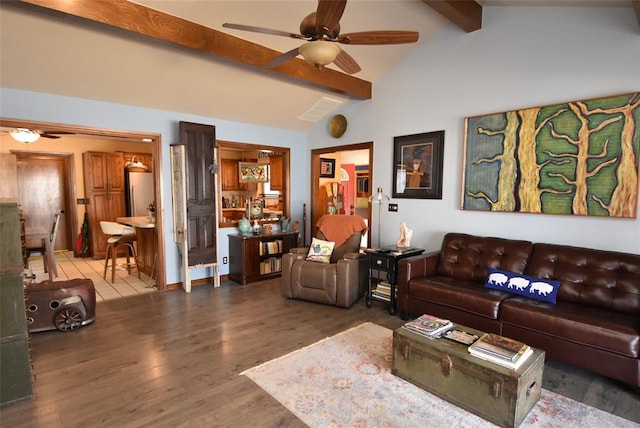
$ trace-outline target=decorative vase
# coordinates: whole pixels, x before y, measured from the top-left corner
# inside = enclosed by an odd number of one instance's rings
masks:
[[[247,218],[243,216],[243,218],[239,221],[238,226],[239,232],[243,235],[248,235],[252,232],[252,227],[250,222]]]

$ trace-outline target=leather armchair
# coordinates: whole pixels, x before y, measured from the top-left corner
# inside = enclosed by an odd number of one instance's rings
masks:
[[[332,238],[332,225],[349,223],[352,232],[348,239],[334,248],[329,264],[305,260],[310,248],[294,248],[284,255],[282,261],[282,291],[285,298],[299,299],[348,308],[356,301],[363,296],[367,287],[368,275],[367,259],[365,255],[359,252],[362,235],[366,230],[366,224],[360,216],[330,215],[325,215],[317,223],[324,226],[317,229],[316,238],[338,242],[340,241]]]

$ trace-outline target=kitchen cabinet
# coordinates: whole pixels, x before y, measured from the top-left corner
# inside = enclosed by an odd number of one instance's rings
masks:
[[[237,160],[231,159],[221,159],[221,172],[222,190],[243,190],[241,191],[247,190],[247,184],[239,182],[239,164]]]
[[[276,191],[285,191],[284,170],[284,158],[282,155],[270,156],[270,189]]]
[[[281,276],[282,264],[282,255],[288,253],[290,249],[298,245],[298,232],[282,232],[270,234],[248,235],[235,234],[229,235],[229,279],[244,285],[248,283]]]
[[[102,233],[99,221],[116,221],[116,217],[125,217],[124,169],[124,157],[122,152],[84,152],[83,157],[85,196],[88,201],[87,210],[89,226],[89,250],[94,259],[104,258],[106,250],[108,236]]]
[[[126,152],[123,153],[125,166],[129,162],[142,162],[150,173],[153,169],[153,155],[150,153],[134,153]]]

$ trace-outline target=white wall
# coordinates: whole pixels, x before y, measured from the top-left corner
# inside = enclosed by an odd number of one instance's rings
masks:
[[[299,179],[308,175],[305,166],[309,164],[309,156],[305,146],[305,137],[302,133],[250,125],[174,112],[155,110],[130,106],[5,88],[0,88],[0,117],[67,124],[127,131],[136,131],[162,134],[162,150],[160,156],[163,174],[161,185],[165,240],[165,253],[168,284],[181,282],[180,257],[176,246],[173,241],[173,223],[171,193],[170,170],[169,145],[178,143],[179,121],[187,121],[208,124],[216,126],[216,135],[218,139],[291,148],[291,212],[293,218],[302,220],[302,204],[307,201],[309,192],[308,180]],[[218,260],[221,264],[222,257],[228,256],[228,234],[238,231],[232,228],[220,229],[218,250]],[[193,279],[211,276],[211,273],[204,270],[194,272]],[[224,274],[228,273],[228,265],[221,265],[220,273]]]
[[[575,100],[607,96],[640,90],[640,31],[634,14],[630,8],[485,7],[482,30],[468,34],[452,25],[447,26],[435,39],[421,46],[399,66],[373,86],[373,99],[365,102],[351,101],[340,112],[348,118],[349,125],[340,145],[374,140],[374,167],[373,188],[380,186],[390,195],[392,188],[391,173],[394,136],[445,130],[443,200],[394,199],[399,205],[398,213],[383,212],[382,244],[393,244],[399,235],[399,223],[404,220],[414,231],[412,244],[432,250],[439,248],[443,234],[452,231],[615,250],[640,254],[640,220],[587,217],[463,211],[460,204],[464,117]],[[307,137],[312,149],[326,144],[328,124],[322,122]]]

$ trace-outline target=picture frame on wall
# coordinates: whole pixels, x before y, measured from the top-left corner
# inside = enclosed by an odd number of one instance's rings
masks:
[[[637,218],[639,166],[637,160],[640,142],[633,132],[633,123],[640,123],[640,91],[624,94],[538,106],[465,118],[461,204],[463,210],[620,218]]]
[[[244,183],[269,182],[268,169],[266,165],[262,165],[255,162],[247,162],[239,161],[239,182]]]
[[[320,178],[335,178],[335,159],[324,158],[320,158]]]
[[[443,154],[444,148],[444,130],[431,132],[394,137],[393,176],[393,198],[432,199],[442,199]]]

